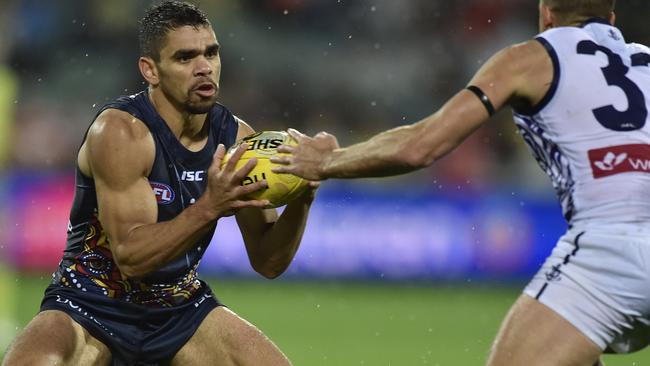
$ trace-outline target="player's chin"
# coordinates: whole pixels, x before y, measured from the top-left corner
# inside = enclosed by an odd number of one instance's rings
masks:
[[[190,113],[195,114],[204,114],[210,111],[211,109],[217,101],[217,97],[215,93],[215,95],[210,97],[191,98],[186,104],[186,108]]]

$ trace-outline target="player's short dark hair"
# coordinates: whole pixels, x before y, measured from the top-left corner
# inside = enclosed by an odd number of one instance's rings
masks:
[[[168,32],[183,26],[203,27],[207,27],[211,26],[206,14],[195,5],[187,2],[172,0],[167,0],[148,9],[143,17],[140,21],[139,40],[141,56],[146,56],[150,57],[156,61],[160,61],[160,51],[162,48]]]
[[[607,19],[610,13],[614,11],[616,0],[542,0],[544,4],[550,7],[553,12],[564,20],[585,20],[594,17],[598,17]]]

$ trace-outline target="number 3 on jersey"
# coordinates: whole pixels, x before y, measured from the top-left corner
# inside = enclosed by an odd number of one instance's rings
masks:
[[[618,131],[630,131],[640,129],[644,127],[648,113],[644,94],[638,86],[626,76],[629,70],[619,55],[607,48],[590,41],[586,40],[580,42],[577,47],[577,54],[595,55],[598,50],[607,55],[609,61],[609,65],[601,69],[604,75],[608,85],[621,88],[625,94],[628,101],[628,109],[625,111],[619,111],[611,105],[600,107],[593,110],[593,113],[598,122],[607,129]],[[640,53],[632,56],[632,66],[646,66],[650,61],[650,55]]]

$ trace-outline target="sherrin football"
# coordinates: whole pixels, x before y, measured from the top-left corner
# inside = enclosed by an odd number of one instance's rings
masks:
[[[236,164],[235,170],[239,169],[245,165],[247,161],[253,158],[257,158],[257,164],[244,180],[241,185],[250,184],[265,179],[267,183],[268,187],[255,192],[249,195],[248,198],[253,199],[267,199],[270,203],[269,208],[273,208],[285,205],[298,196],[308,187],[308,181],[291,174],[279,174],[272,172],[272,168],[278,165],[273,163],[269,160],[272,156],[279,154],[276,149],[281,145],[296,145],[296,141],[286,132],[282,131],[261,131],[245,137],[229,148],[223,161],[222,168],[238,147],[243,143],[248,144],[248,149]]]

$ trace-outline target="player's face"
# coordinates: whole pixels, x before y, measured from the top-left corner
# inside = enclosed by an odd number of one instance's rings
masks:
[[[166,43],[160,52],[160,60],[157,64],[161,90],[172,103],[190,113],[195,114],[207,113],[216,101],[218,96],[221,67],[219,52],[219,46],[214,32],[211,27],[203,27],[195,28],[191,26],[184,26],[168,32]]]

